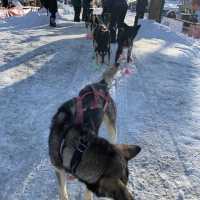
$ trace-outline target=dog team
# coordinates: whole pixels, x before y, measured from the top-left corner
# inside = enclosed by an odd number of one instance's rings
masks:
[[[136,145],[120,144],[116,144],[117,135],[116,130],[116,121],[117,113],[116,106],[114,101],[109,93],[109,89],[120,64],[119,59],[124,47],[128,47],[127,62],[131,62],[131,53],[134,39],[141,25],[129,26],[123,22],[127,11],[127,4],[125,0],[112,1],[110,0],[104,0],[102,3],[104,8],[103,13],[103,17],[94,14],[92,9],[84,14],[86,23],[86,27],[89,27],[93,34],[93,44],[97,63],[100,57],[103,64],[106,55],[110,63],[110,43],[117,41],[118,46],[116,53],[114,65],[105,70],[100,81],[86,86],[79,92],[78,96],[71,99],[62,104],[58,109],[52,120],[51,125],[49,139],[49,153],[51,162],[54,167],[58,182],[59,194],[60,200],[69,200],[69,192],[66,187],[67,175],[68,173],[86,185],[87,190],[84,195],[84,200],[93,200],[93,194],[99,197],[104,197],[111,198],[115,200],[133,200],[134,196],[129,191],[127,187],[129,173],[128,162],[140,152],[141,148]],[[109,141],[99,136],[99,129],[103,121],[105,123],[110,137]],[[111,6],[113,10],[109,10]]]

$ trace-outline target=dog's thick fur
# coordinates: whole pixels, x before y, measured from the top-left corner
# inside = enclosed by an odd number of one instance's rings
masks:
[[[89,143],[89,147],[83,153],[81,161],[78,166],[74,176],[82,182],[86,184],[87,188],[98,196],[110,197],[116,200],[133,200],[132,196],[127,190],[126,186],[128,179],[128,169],[127,165],[128,161],[139,153],[141,147],[132,145],[114,145],[102,138],[98,137],[98,130],[103,120],[107,121],[108,129],[111,133],[113,140],[116,136],[116,129],[115,125],[116,119],[116,111],[114,102],[111,97],[107,108],[104,113],[105,100],[98,98],[98,108],[92,110],[91,105],[94,99],[93,95],[89,93],[83,100],[84,113],[83,124],[77,126],[74,121],[76,113],[75,98],[72,99],[66,102],[59,108],[52,121],[51,129],[49,139],[49,153],[51,161],[55,168],[58,179],[60,198],[62,200],[68,200],[68,196],[65,184],[65,173],[70,172],[70,163],[75,150],[80,140],[80,137],[84,137]],[[117,67],[111,67],[105,72],[101,81],[87,86],[81,90],[79,95],[83,94],[91,89],[91,86],[97,90],[105,93],[109,96],[108,87],[111,82],[114,75],[117,71]],[[88,200],[92,198],[91,194],[87,191],[85,198]]]
[[[123,23],[123,25],[119,28],[118,33],[117,41],[118,45],[117,52],[116,50],[115,63],[117,63],[119,59],[119,58],[123,51],[123,48],[127,47],[128,49],[127,62],[129,63],[131,60],[131,54],[133,45],[133,41],[137,34],[141,26],[142,25],[132,26],[128,26],[127,24]]]

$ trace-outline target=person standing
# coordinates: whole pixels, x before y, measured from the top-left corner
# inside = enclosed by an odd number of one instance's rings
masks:
[[[103,0],[102,3],[103,11],[103,15],[109,13],[110,15],[110,23],[109,27],[111,38],[111,43],[115,43],[116,41],[116,30],[121,27],[123,23],[127,12],[128,6],[126,0]]]
[[[80,22],[80,18],[81,8],[81,0],[71,0],[71,2],[74,8],[74,22]]]
[[[143,19],[144,18],[144,14],[146,10],[146,8],[148,5],[148,0],[137,0],[136,5],[136,14],[135,19],[134,26],[137,26],[138,25],[138,21],[139,19]]]

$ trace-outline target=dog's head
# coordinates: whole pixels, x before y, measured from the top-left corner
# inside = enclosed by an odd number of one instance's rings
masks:
[[[141,149],[139,146],[133,145],[128,145],[122,144],[124,145],[112,145],[115,152],[113,154],[113,152],[109,155],[105,155],[107,163],[106,164],[106,168],[104,173],[100,179],[96,184],[87,185],[89,189],[93,191],[97,196],[101,197],[105,197],[112,198],[115,200],[133,200],[133,196],[132,195],[128,190],[126,185],[127,185],[129,173],[128,166],[128,161],[129,161],[133,158],[139,153]]]
[[[119,28],[118,35],[118,43],[123,44],[121,45],[126,46],[130,45],[128,44],[129,42],[127,41],[131,41],[132,42],[136,36],[141,26],[142,25],[132,26],[128,26],[127,24],[123,23],[123,25]]]

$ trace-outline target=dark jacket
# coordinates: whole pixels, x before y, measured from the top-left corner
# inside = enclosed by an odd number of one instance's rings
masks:
[[[104,13],[105,12],[110,12],[117,7],[121,7],[122,8],[126,7],[127,9],[128,5],[126,1],[127,0],[102,0],[102,5]]]
[[[83,0],[82,3],[83,8],[88,8],[89,10],[90,6],[92,0]]]
[[[145,12],[145,10],[148,4],[148,0],[137,0],[136,9],[137,14],[139,12],[140,13],[141,12]]]
[[[57,0],[40,0],[42,5],[47,9],[51,12],[49,13],[56,13],[58,8],[57,7]]]
[[[81,7],[81,0],[71,0],[72,5],[75,7]]]

